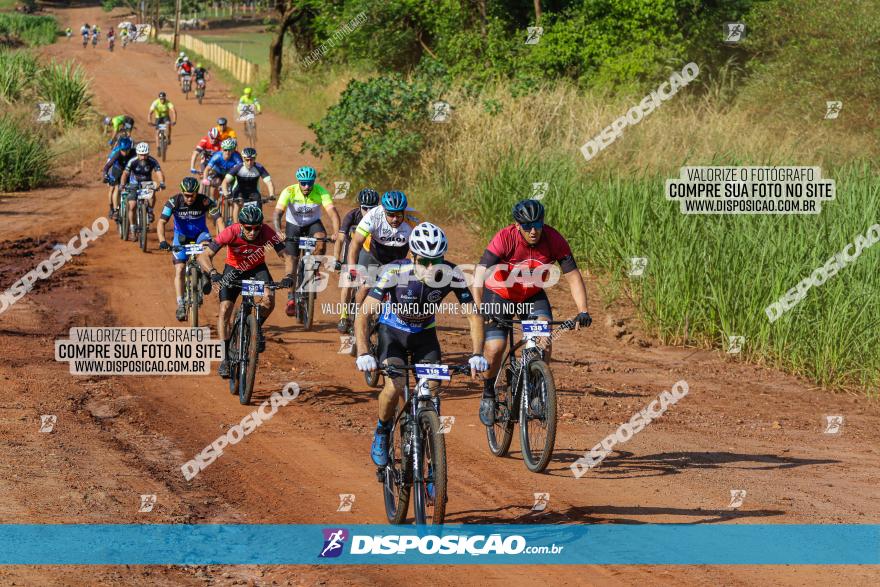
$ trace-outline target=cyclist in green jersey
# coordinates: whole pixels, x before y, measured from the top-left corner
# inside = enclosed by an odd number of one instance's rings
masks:
[[[151,104],[148,116],[148,122],[153,123],[154,119],[157,126],[162,122],[169,122],[166,132],[168,146],[172,143],[171,137],[172,126],[176,124],[177,115],[173,104],[168,100],[165,91],[158,93],[158,98]],[[158,127],[157,129],[156,139],[158,144]]]

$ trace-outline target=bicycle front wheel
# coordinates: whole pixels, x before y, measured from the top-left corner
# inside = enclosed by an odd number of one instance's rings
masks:
[[[379,345],[378,344],[378,327],[377,320],[374,316],[370,318],[368,345],[368,353],[378,358]],[[369,386],[374,388],[379,387],[379,382],[381,373],[377,370],[375,371],[365,371],[364,373],[365,383]]]
[[[406,428],[402,425],[405,419],[401,419],[399,427],[395,426],[389,434],[389,445],[388,462],[384,470],[383,491],[387,520],[392,524],[400,524],[405,521],[408,509],[411,491],[411,475],[412,463],[411,456],[405,453],[404,446],[408,442]]]
[[[258,360],[258,336],[259,330],[255,314],[250,314],[246,320],[243,340],[245,344],[242,354],[245,358],[240,367],[241,375],[241,379],[239,387],[239,396],[240,404],[247,406],[250,402],[254,386]]]
[[[441,431],[439,418],[433,409],[426,409],[419,413],[419,432],[423,439],[421,462],[422,483],[414,484],[415,491],[414,512],[417,524],[431,524],[436,525],[443,524],[445,514],[447,483],[447,469],[445,445],[445,438]]]
[[[523,390],[524,398],[520,403],[520,426],[521,446],[525,464],[530,471],[538,473],[543,472],[552,457],[555,440],[557,421],[557,398],[552,372],[544,361],[536,360],[529,363],[525,389]]]
[[[191,266],[188,271],[187,282],[188,308],[190,316],[190,321],[191,327],[196,328],[199,326],[199,315],[200,297],[201,293],[200,288],[200,273],[197,267]]]
[[[145,253],[147,249],[147,225],[148,223],[147,208],[146,204],[141,201],[138,205],[138,216],[137,220],[139,225],[139,243],[140,249]]]
[[[230,377],[229,382],[229,390],[232,395],[237,395],[239,392],[240,373],[239,366],[241,359],[240,329],[238,321],[233,324],[230,340],[229,338],[229,350],[226,358],[228,365]]]

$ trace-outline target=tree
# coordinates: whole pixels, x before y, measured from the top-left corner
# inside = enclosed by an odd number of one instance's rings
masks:
[[[270,86],[273,88],[278,88],[280,84],[282,68],[282,61],[284,41],[287,30],[291,27],[303,16],[304,8],[301,3],[294,0],[277,0],[275,7],[281,17],[275,37],[270,46]]]

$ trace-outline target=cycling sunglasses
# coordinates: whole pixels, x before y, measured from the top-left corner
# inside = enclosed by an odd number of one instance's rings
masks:
[[[242,224],[241,226],[243,230],[245,230],[249,232],[257,231],[260,227],[260,225],[248,225]]]
[[[300,181],[299,184],[304,187],[309,187],[313,186],[315,182],[313,181]]]
[[[521,223],[520,226],[525,232],[529,232],[533,229],[542,230],[544,223],[543,221],[535,221],[528,223]]]
[[[416,262],[420,265],[425,267],[429,267],[435,265],[443,263],[444,259],[443,257],[435,258],[427,258],[419,257]]]
[[[366,213],[376,207],[374,206],[360,206],[361,211],[365,213]]]

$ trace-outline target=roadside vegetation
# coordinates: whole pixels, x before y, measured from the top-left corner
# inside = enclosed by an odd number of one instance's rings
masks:
[[[0,191],[7,192],[33,189],[52,182],[52,168],[62,167],[95,150],[100,142],[97,120],[92,108],[89,81],[80,67],[70,63],[44,62],[29,48],[11,49],[0,45],[0,104],[3,113],[0,117],[0,167],[5,171],[0,176]],[[16,28],[9,28],[13,46],[44,44],[46,20],[51,21],[52,39],[56,27],[54,18],[36,16],[0,14],[0,23],[5,22],[4,17],[15,17]],[[36,105],[40,102],[54,102],[56,107],[53,121],[46,123],[38,122]],[[28,19],[35,19],[37,25],[28,24]]]

